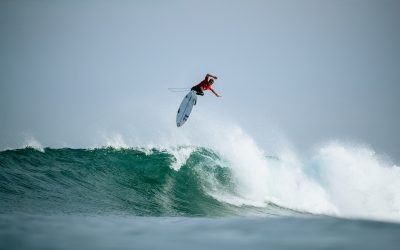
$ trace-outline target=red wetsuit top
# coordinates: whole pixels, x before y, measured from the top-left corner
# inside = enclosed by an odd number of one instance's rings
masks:
[[[200,90],[206,91],[204,90],[209,90],[213,91],[213,90],[210,85],[208,85],[209,76],[206,76],[205,79],[195,86],[195,87],[199,87],[202,89]]]
[[[208,90],[212,90],[211,86],[209,84],[208,86],[208,81],[205,80],[203,81],[196,86],[199,86],[203,91]]]
[[[212,88],[208,83],[209,80],[211,76],[207,74],[204,80],[202,81],[190,89],[196,91],[196,94],[199,95],[204,95],[203,91],[208,90],[212,91],[215,95],[219,97],[219,96]]]

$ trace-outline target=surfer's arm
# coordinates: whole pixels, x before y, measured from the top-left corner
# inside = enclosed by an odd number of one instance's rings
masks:
[[[207,74],[205,78],[205,80],[209,81],[208,80],[209,77],[216,79],[219,79],[217,77],[210,74]]]
[[[208,89],[210,90],[218,97],[222,97],[217,93],[211,88]]]

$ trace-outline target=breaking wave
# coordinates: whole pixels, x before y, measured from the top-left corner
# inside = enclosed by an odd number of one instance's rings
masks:
[[[383,160],[372,150],[363,146],[351,146],[338,143],[332,143],[322,147],[308,161],[301,161],[293,151],[287,150],[270,157],[257,146],[253,140],[240,129],[230,132],[222,145],[215,144],[211,147],[186,146],[118,148],[108,147],[90,149],[50,148],[34,148],[29,146],[25,148],[0,151],[0,212],[79,213],[107,213],[130,214],[145,216],[245,216],[249,215],[274,216],[304,214],[322,214],[335,216],[395,220],[400,220],[400,168]]]

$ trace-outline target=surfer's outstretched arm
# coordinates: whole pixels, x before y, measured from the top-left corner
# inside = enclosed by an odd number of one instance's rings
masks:
[[[216,93],[211,87],[210,90],[218,97],[222,97],[217,93]]]

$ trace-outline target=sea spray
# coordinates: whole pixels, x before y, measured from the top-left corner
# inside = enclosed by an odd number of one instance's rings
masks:
[[[237,205],[248,205],[262,207],[267,206],[270,202],[288,208],[312,213],[335,214],[336,210],[335,206],[329,201],[325,191],[319,184],[305,174],[303,170],[303,163],[298,160],[294,152],[288,149],[281,150],[275,158],[270,158],[266,157],[267,153],[262,150],[251,137],[247,134],[238,126],[225,126],[223,131],[214,131],[213,141],[209,145],[215,151],[221,154],[222,157],[228,161],[228,166],[233,173],[237,195],[234,197],[230,193],[225,200],[223,195],[214,193],[213,196],[220,200]]]
[[[384,160],[371,149],[365,146],[344,144],[335,142],[320,148],[314,159],[314,166],[318,167],[319,175],[326,185],[325,187],[329,195],[331,201],[338,209],[340,215],[345,216],[381,219],[400,219],[400,168],[393,164]]]

